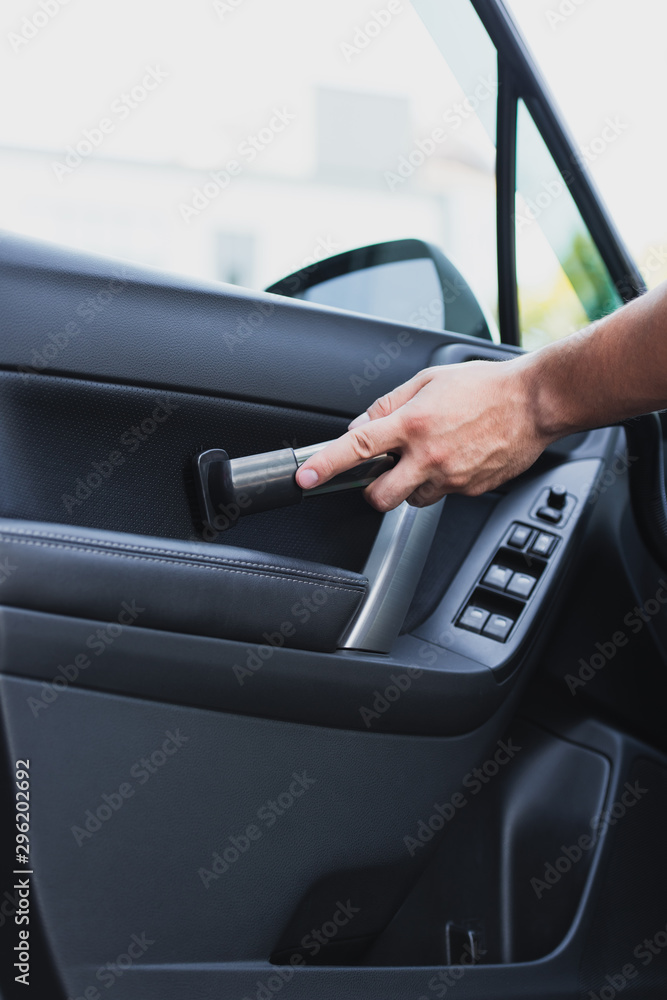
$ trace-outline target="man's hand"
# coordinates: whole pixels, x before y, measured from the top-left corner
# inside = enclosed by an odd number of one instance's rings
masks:
[[[378,478],[364,491],[369,502],[380,511],[390,510],[405,500],[416,506],[428,506],[452,491],[473,496],[494,488],[530,467],[549,443],[571,433],[613,423],[644,413],[667,408],[667,282],[585,329],[528,354],[500,362],[480,361],[426,369],[375,403],[351,424],[348,432],[307,461],[297,472],[297,483],[306,490],[367,459],[387,451],[399,452],[400,459],[395,467]]]
[[[526,358],[519,358],[504,362],[478,361],[426,369],[375,403],[351,423],[348,432],[307,461],[297,472],[297,481],[303,489],[311,488],[367,459],[390,450],[401,455],[398,464],[365,489],[365,496],[376,509],[387,512],[406,500],[414,506],[428,506],[450,492],[477,495],[494,488],[528,468],[555,436],[541,431],[535,413],[533,393],[524,375]]]

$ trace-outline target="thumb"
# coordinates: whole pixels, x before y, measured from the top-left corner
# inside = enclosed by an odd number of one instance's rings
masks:
[[[378,418],[388,416],[415,396],[420,389],[433,378],[433,369],[427,369],[420,372],[411,379],[396,388],[389,393],[379,398],[363,413],[358,416],[349,424],[348,429],[353,429],[367,422]]]

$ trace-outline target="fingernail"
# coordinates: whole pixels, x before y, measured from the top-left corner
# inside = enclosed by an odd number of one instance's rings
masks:
[[[353,429],[369,421],[370,419],[368,412],[365,411],[354,419],[348,426],[348,430]]]
[[[297,477],[297,481],[299,486],[304,489],[309,489],[313,487],[317,484],[319,477],[316,471],[310,468],[299,470]]]

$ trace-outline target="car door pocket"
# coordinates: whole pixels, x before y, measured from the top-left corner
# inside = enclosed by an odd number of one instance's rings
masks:
[[[0,519],[0,557],[16,568],[3,585],[3,604],[35,611],[130,624],[146,628],[325,652],[335,650],[368,589],[367,579],[360,574],[329,566],[235,547],[186,542],[36,522]]]

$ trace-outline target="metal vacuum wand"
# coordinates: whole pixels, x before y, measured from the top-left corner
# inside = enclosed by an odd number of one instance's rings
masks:
[[[288,448],[232,459],[221,449],[211,449],[201,453],[195,459],[195,479],[202,517],[206,525],[215,528],[217,523],[230,526],[238,517],[300,502],[304,496],[311,497],[339,491],[364,488],[394,466],[399,457],[392,453],[385,453],[362,463],[321,485],[304,492],[294,479],[297,471],[311,456],[332,442],[327,441],[297,449]]]

